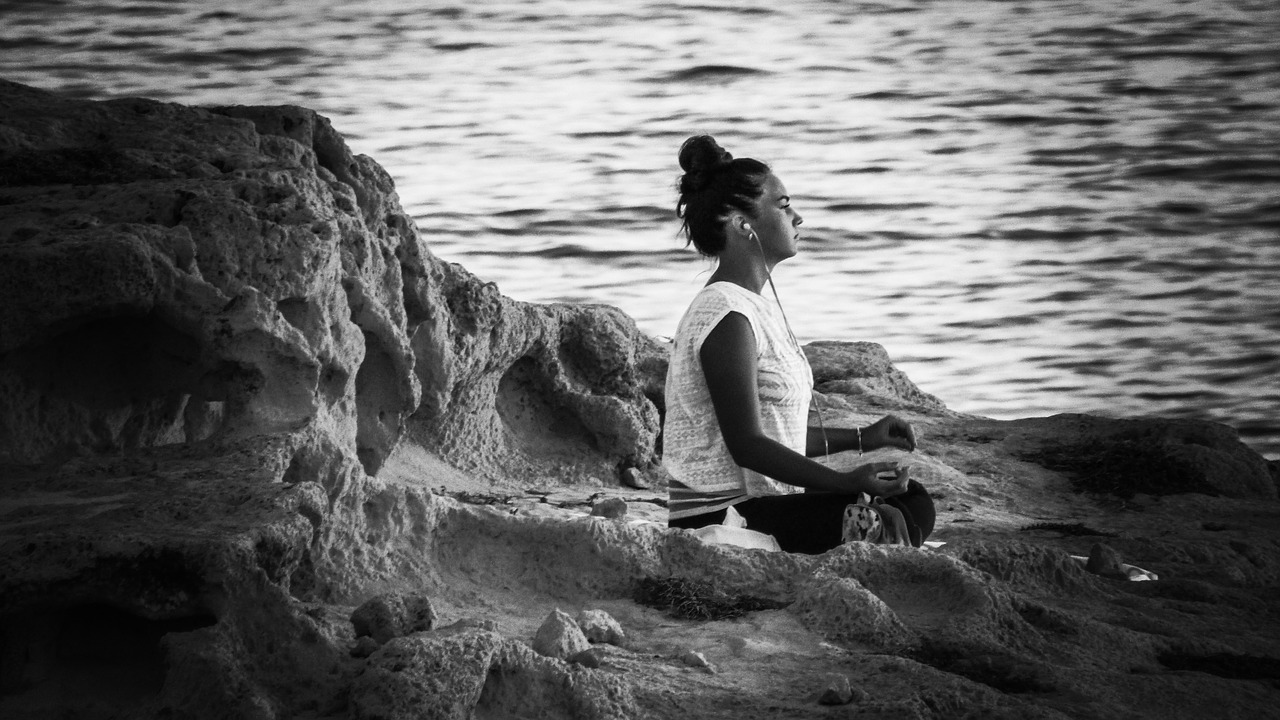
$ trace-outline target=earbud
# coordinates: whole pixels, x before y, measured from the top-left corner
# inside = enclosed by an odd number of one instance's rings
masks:
[[[751,227],[749,223],[744,222],[742,226],[743,230],[750,231]]]

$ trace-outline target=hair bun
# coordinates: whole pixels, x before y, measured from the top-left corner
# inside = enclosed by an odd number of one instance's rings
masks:
[[[721,147],[711,135],[699,135],[691,137],[684,142],[679,152],[679,164],[686,173],[695,174],[710,173],[733,160],[733,156]]]

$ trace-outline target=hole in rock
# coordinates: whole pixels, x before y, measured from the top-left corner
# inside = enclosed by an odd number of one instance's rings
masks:
[[[375,335],[365,330],[364,337],[366,352],[356,376],[357,427],[357,456],[368,475],[375,475],[398,436],[400,415],[399,410],[403,403],[400,391],[399,373],[391,355],[384,343]],[[390,415],[391,423],[385,422]]]
[[[496,399],[496,410],[511,439],[529,454],[545,456],[590,451],[596,448],[595,438],[573,410],[560,404],[554,396],[549,383],[533,358],[527,357],[520,359],[504,374],[499,383]]]
[[[220,426],[221,414],[207,401],[222,400],[223,388],[207,373],[199,341],[150,314],[97,319],[75,325],[41,343],[20,348],[0,357],[0,382],[13,388],[8,399],[15,420],[0,429],[0,445],[16,448],[24,461],[39,462],[57,447],[81,446],[102,452],[204,439]],[[195,427],[187,428],[187,419],[200,419]]]
[[[53,610],[17,613],[0,617],[0,717],[71,717],[88,719],[126,717],[160,692],[165,676],[164,658],[160,645],[161,638],[169,632],[186,632],[217,623],[211,614],[161,620],[147,620],[106,605],[85,605]]]
[[[277,309],[290,325],[307,334],[312,314],[312,308],[310,302],[304,297],[285,298],[277,302]]]

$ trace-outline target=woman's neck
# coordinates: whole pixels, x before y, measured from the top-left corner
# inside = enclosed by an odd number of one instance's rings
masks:
[[[706,284],[718,282],[730,282],[759,295],[769,277],[769,270],[758,257],[745,257],[735,254],[725,254],[719,257],[717,267]]]

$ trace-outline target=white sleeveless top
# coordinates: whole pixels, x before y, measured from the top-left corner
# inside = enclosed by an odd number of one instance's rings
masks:
[[[813,379],[807,358],[793,341],[777,304],[733,283],[719,282],[706,286],[698,293],[678,325],[666,378],[663,463],[674,479],[670,491],[669,518],[674,519],[716,511],[755,496],[800,493],[802,488],[782,483],[736,465],[725,445],[706,384],[699,352],[707,336],[729,312],[738,312],[748,320],[756,341],[760,422],[763,433],[801,454],[805,452],[808,410]]]

